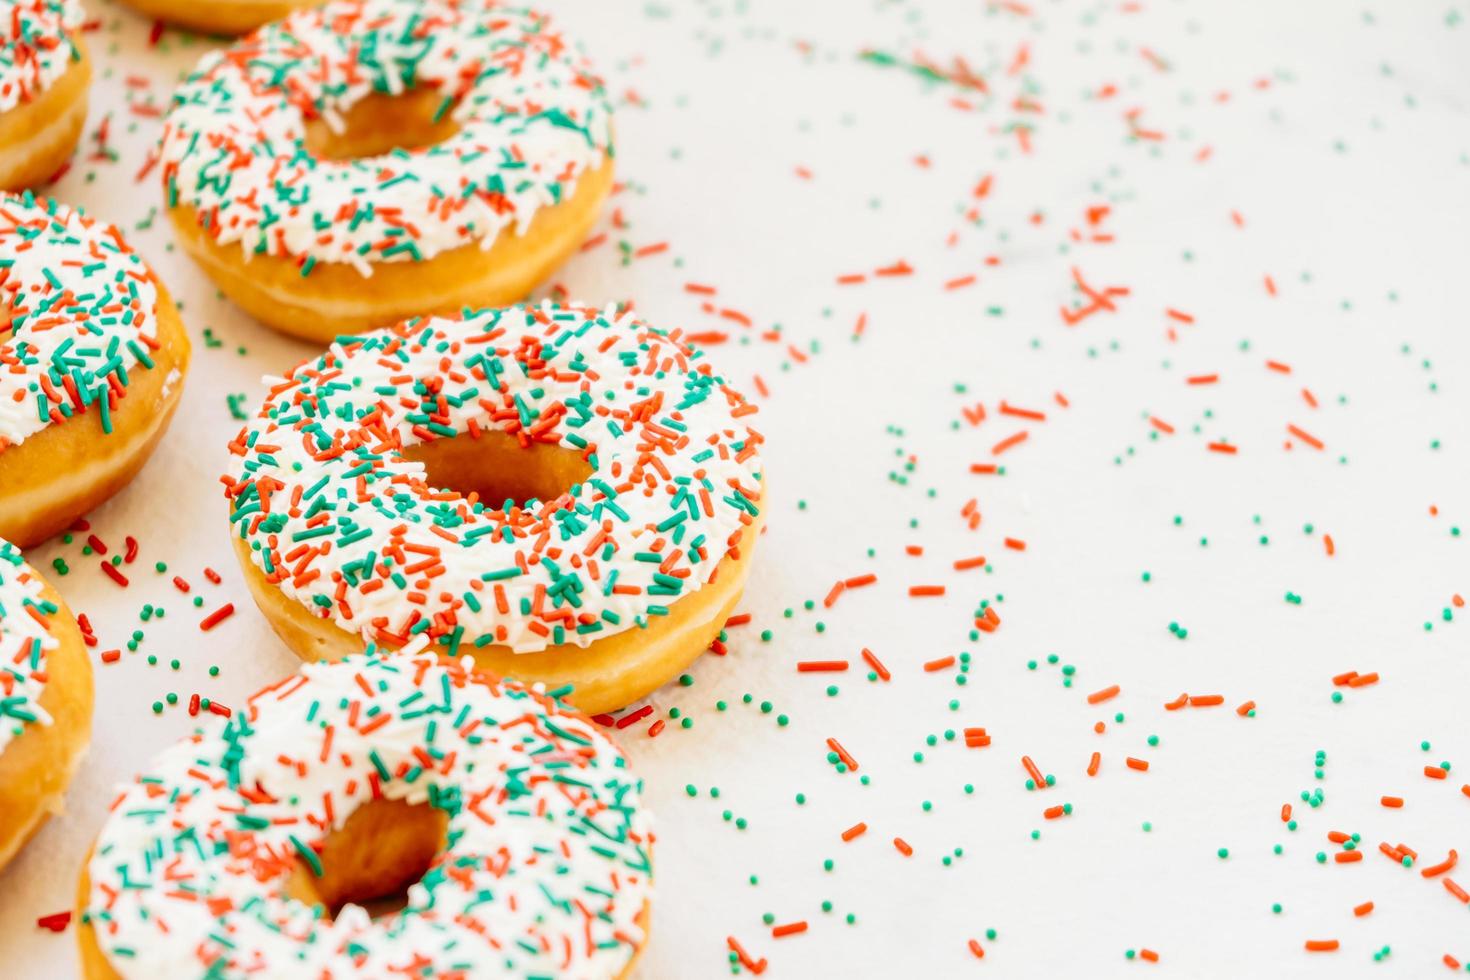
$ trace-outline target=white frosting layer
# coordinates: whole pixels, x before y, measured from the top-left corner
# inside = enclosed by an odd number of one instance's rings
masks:
[[[81,4],[75,0],[0,0],[0,112],[4,112],[34,98],[59,78],[80,57],[70,35],[81,27],[85,18]]]
[[[176,94],[167,118],[161,158],[169,204],[193,206],[219,243],[238,242],[245,253],[349,264],[370,275],[373,263],[421,260],[472,242],[488,249],[506,228],[524,229],[538,210],[567,198],[581,173],[599,167],[611,153],[610,108],[601,84],[542,15],[486,0],[341,0],[297,12],[221,51],[211,52]],[[395,95],[410,89],[438,91],[459,131],[438,146],[351,161],[327,161],[313,157],[303,143],[309,118],[341,130],[343,113],[369,94]]]
[[[651,897],[649,820],[639,805],[640,786],[617,748],[587,719],[560,713],[547,700],[447,660],[355,656],[335,665],[315,664],[261,692],[228,719],[214,718],[191,738],[163,752],[149,771],[121,791],[91,859],[87,915],[108,961],[124,977],[400,978],[414,976],[611,978],[624,969],[646,939],[639,918]],[[448,813],[448,843],[397,915],[377,920],[350,903],[332,920],[282,891],[330,830],[342,827],[355,808],[374,797],[436,806]]]
[[[45,686],[46,654],[60,644],[51,633],[48,619],[57,609],[41,597],[43,582],[25,562],[19,550],[8,542],[0,540],[0,753],[31,724],[50,724],[51,718],[38,702]]]
[[[435,318],[360,335],[275,380],[261,412],[230,446],[238,461],[225,477],[235,533],[250,546],[256,567],[307,610],[367,639],[418,649],[430,639],[453,649],[496,643],[524,653],[564,643],[587,647],[603,637],[643,625],[709,581],[721,559],[739,546],[760,505],[760,435],[746,425],[755,410],[689,347],[628,315],[549,305],[477,312],[461,320]],[[400,450],[440,438],[472,438],[487,429],[576,451],[592,464],[593,475],[555,500],[502,509],[501,502],[475,503],[429,484],[424,465],[404,458]]]
[[[152,366],[151,350],[156,349],[158,292],[150,269],[126,245],[115,228],[97,223],[54,201],[38,202],[28,194],[21,196],[0,194],[0,304],[7,308],[10,333],[0,333],[0,452],[55,423],[88,411],[102,414],[104,431],[119,399],[125,397],[130,372]]]

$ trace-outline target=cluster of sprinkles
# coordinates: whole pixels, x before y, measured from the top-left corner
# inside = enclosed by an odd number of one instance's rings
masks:
[[[156,311],[158,292],[153,274],[113,227],[102,225],[55,201],[38,201],[28,192],[22,196],[0,195],[0,299],[9,315],[8,331],[0,335],[0,452],[51,426],[90,411],[99,414],[104,432],[111,431],[111,415],[127,392],[131,372],[152,368],[151,351],[158,349]]]
[[[433,642],[451,651],[495,644],[523,653],[563,644],[581,645],[647,624],[712,579],[726,555],[738,556],[761,512],[760,434],[749,426],[755,408],[683,340],[618,311],[548,304],[468,313],[459,319],[432,318],[342,340],[270,385],[264,406],[229,445],[236,462],[223,479],[233,530],[264,577],[314,614],[377,643],[416,649]],[[487,500],[435,485],[431,472],[404,453],[438,440],[513,437],[522,446],[557,446],[584,461],[588,476],[553,500]]]
[[[238,243],[244,254],[292,258],[305,276],[317,262],[346,263],[369,275],[374,263],[418,261],[464,245],[489,248],[502,232],[524,231],[538,210],[567,199],[580,176],[611,158],[610,108],[604,90],[574,47],[539,13],[486,0],[339,0],[299,11],[228,48],[211,52],[175,94],[166,116],[160,166],[168,207],[189,207],[217,243]],[[315,121],[340,131],[345,113],[366,97],[398,95],[408,91],[430,91],[441,98],[435,118],[452,118],[458,130],[445,141],[422,149],[344,161],[318,159],[307,149],[307,124]]]
[[[251,696],[243,710],[212,720],[157,758],[147,772],[118,792],[88,868],[91,882],[85,913],[110,964],[124,976],[472,975],[614,977],[624,970],[646,941],[642,915],[650,899],[652,832],[639,801],[640,785],[615,746],[584,719],[560,712],[549,699],[475,672],[470,660],[367,656],[308,666]],[[286,894],[293,873],[323,874],[322,843],[360,807],[379,800],[441,810],[447,822],[446,842],[397,915],[379,922],[351,903],[333,918]]]
[[[82,6],[77,0],[3,0],[0,4],[0,113],[35,99],[82,57],[74,37],[85,21]]]
[[[0,754],[32,724],[50,724],[51,718],[38,702],[46,682],[46,653],[60,644],[51,631],[51,619],[58,611],[58,607],[43,597],[41,581],[26,563],[20,551],[8,542],[0,540]]]

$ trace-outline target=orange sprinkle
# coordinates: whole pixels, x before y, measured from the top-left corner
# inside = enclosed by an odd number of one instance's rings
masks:
[[[848,767],[849,771],[857,771],[859,767],[857,761],[838,743],[836,739],[829,737],[826,741],[829,748],[838,756],[840,761]]]
[[[1144,948],[1139,951],[1140,958],[1149,962],[1159,962],[1159,954],[1151,949]]]
[[[1087,704],[1096,704],[1104,702],[1118,695],[1121,689],[1119,685],[1114,684],[1104,689],[1092,693],[1087,696]]]
[[[968,941],[968,948],[977,959],[983,958],[985,954],[983,949],[979,942],[973,938]]]
[[[986,564],[986,558],[982,555],[969,558],[959,559],[953,563],[953,569],[962,571],[982,567]]]
[[[1280,818],[1283,823],[1288,822],[1291,818],[1292,810],[1292,806],[1289,802],[1282,806],[1280,813]]]
[[[892,842],[897,850],[906,857],[912,856],[913,850],[911,846],[900,837],[895,837]]]
[[[829,661],[808,661],[798,662],[797,667],[798,672],[841,672],[849,669],[849,662],[845,660],[831,660]]]
[[[952,655],[950,655],[927,662],[923,665],[923,669],[927,672],[932,672],[947,668],[954,665],[956,658]]]
[[[1446,877],[1441,881],[1446,889],[1463,903],[1470,904],[1470,894],[1468,894],[1450,878]]]
[[[1238,451],[1238,447],[1222,442],[1210,442],[1207,447],[1210,451],[1235,455]]]
[[[1329,940],[1307,940],[1305,944],[1305,949],[1311,952],[1334,951],[1339,949],[1339,941],[1335,939]]]
[[[1435,765],[1428,765],[1424,767],[1424,776],[1434,779],[1441,780],[1447,778],[1447,770]]]
[[[1148,761],[1139,759],[1132,757],[1126,757],[1126,764],[1128,768],[1140,771],[1148,771],[1149,767]]]
[[[1238,715],[1244,717],[1249,715],[1249,713],[1255,709],[1256,703],[1252,700],[1247,700],[1235,709]]]
[[[1101,759],[1100,752],[1093,752],[1086,771],[1088,776],[1092,777],[1097,774],[1100,764]]]
[[[1421,875],[1426,878],[1433,877],[1451,870],[1456,866],[1458,858],[1457,852],[1450,848],[1447,858],[1438,864],[1432,866],[1426,867],[1421,870]]]
[[[909,595],[912,597],[923,597],[944,596],[946,586],[941,585],[918,585],[909,587]]]
[[[1357,906],[1353,909],[1355,917],[1361,917],[1367,915],[1373,911],[1375,906],[1372,901],[1368,901]]]
[[[1050,820],[1059,818],[1065,815],[1066,811],[1064,805],[1055,805],[1044,810],[1043,813],[1044,818]]]
[[[1379,681],[1379,676],[1377,672],[1372,672],[1357,676],[1348,681],[1348,686],[1355,688],[1375,684]]]
[[[1189,385],[1200,385],[1213,384],[1218,382],[1219,378],[1218,374],[1213,373],[1211,374],[1190,376],[1186,380]]]
[[[1357,850],[1343,851],[1334,855],[1334,859],[1336,863],[1354,863],[1362,860],[1362,852]]]
[[[803,933],[808,930],[808,923],[804,920],[800,921],[776,926],[772,928],[772,938],[782,938],[786,936]]]
[[[758,976],[762,974],[767,967],[767,961],[764,957],[758,961],[752,959],[747,952],[733,936],[727,936],[727,945],[736,956],[740,963]]]
[[[1332,536],[1329,534],[1325,534],[1323,538],[1324,547],[1327,554],[1330,557],[1335,554],[1335,545]]]
[[[859,822],[841,833],[841,838],[844,842],[848,842],[852,840],[866,832],[867,826],[865,822]]]
[[[1320,450],[1324,448],[1324,444],[1321,440],[1300,428],[1294,424],[1288,424],[1287,431],[1308,445],[1316,449]]]
[[[1026,551],[1026,543],[1022,540],[1008,537],[1004,539],[1004,545],[1011,550],[1022,551]]]
[[[887,681],[891,679],[890,673],[874,654],[868,648],[863,648],[861,652],[864,659],[874,671],[883,681]]]
[[[1201,707],[1216,706],[1221,704],[1225,701],[1222,695],[1203,695],[1201,696],[1190,696],[1189,703],[1191,707]]]
[[[994,445],[991,450],[992,455],[996,456],[1000,455],[1009,449],[1025,441],[1029,436],[1029,432],[1025,431],[1021,431],[1010,436],[1002,440]]]
[[[1385,795],[1381,797],[1380,803],[1383,807],[1390,808],[1402,808],[1404,804],[1403,798],[1399,797]]]

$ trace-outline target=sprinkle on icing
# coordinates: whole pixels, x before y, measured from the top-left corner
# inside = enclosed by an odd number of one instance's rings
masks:
[[[523,231],[538,208],[556,204],[570,194],[579,175],[611,156],[610,106],[601,83],[542,14],[483,0],[339,0],[318,8],[300,10],[227,48],[207,55],[174,97],[166,122],[162,153],[164,182],[169,206],[190,205],[219,243],[238,242],[245,253],[288,257],[300,262],[305,275],[316,261],[347,263],[370,275],[372,263],[421,260],[472,242],[488,249],[507,226]],[[398,94],[414,89],[438,91],[459,132],[437,146],[348,161],[319,160],[304,147],[305,123],[315,119],[340,132],[343,113],[368,94]]]
[[[84,23],[84,13],[78,0],[0,0],[0,33],[0,113],[32,99],[51,85],[81,56],[70,35]]]
[[[31,724],[50,724],[51,718],[38,702],[45,683],[46,653],[60,644],[52,634],[49,618],[59,610],[56,605],[42,598],[43,582],[26,563],[19,549],[0,539],[0,753]]]
[[[237,461],[224,479],[234,533],[249,545],[256,568],[309,611],[369,640],[417,650],[434,641],[451,651],[497,643],[523,653],[565,643],[586,647],[602,637],[646,624],[710,580],[723,556],[736,553],[761,504],[760,435],[745,422],[756,410],[675,333],[665,334],[625,314],[549,304],[475,312],[461,319],[431,318],[344,339],[271,385],[262,409],[229,446]],[[556,500],[486,504],[427,484],[424,464],[403,458],[399,450],[438,439],[470,438],[491,429],[581,453],[594,472]]]
[[[24,196],[0,195],[0,302],[8,313],[10,333],[0,333],[0,452],[49,426],[92,410],[100,414],[103,430],[111,432],[111,417],[128,388],[131,370],[153,367],[151,351],[158,349],[156,315],[158,292],[151,270],[123,241],[118,231],[53,201],[38,201],[27,192]]]
[[[252,696],[247,710],[211,719],[191,737],[163,752],[149,771],[120,792],[91,859],[87,914],[109,963],[125,977],[207,976],[284,978],[430,976],[606,978],[623,970],[646,939],[638,918],[652,894],[650,823],[639,803],[640,786],[617,747],[586,718],[562,713],[547,699],[447,658],[358,655],[336,664],[313,664]],[[358,906],[349,904],[333,920],[283,892],[294,869],[317,864],[319,843],[360,805],[376,798],[432,805],[448,815],[448,842],[398,915],[374,921]]]

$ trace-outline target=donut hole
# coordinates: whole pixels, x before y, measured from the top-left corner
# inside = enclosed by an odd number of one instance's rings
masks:
[[[452,105],[446,105],[444,95],[432,89],[411,89],[398,95],[372,93],[360,99],[341,113],[342,127],[334,130],[322,119],[308,119],[305,128],[305,148],[319,159],[345,161],[385,155],[396,150],[416,151],[447,141],[458,132],[459,127],[453,118]]]
[[[592,476],[593,468],[578,452],[556,445],[537,442],[523,448],[515,437],[498,430],[484,430],[476,437],[465,435],[415,445],[402,451],[403,458],[424,464],[428,483],[436,488],[453,491],[495,509],[508,509],[512,506],[524,507],[531,499],[549,503]]]
[[[308,904],[322,906],[330,918],[334,918],[349,904],[361,906],[375,919],[397,914],[408,904],[408,889],[423,878],[447,843],[448,813],[424,803],[410,804],[400,800],[376,799],[357,807],[341,827],[328,834],[318,848],[320,875],[306,861],[298,861],[287,884],[287,894]]]

